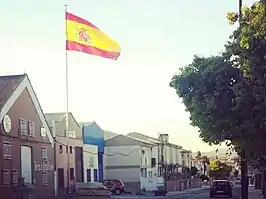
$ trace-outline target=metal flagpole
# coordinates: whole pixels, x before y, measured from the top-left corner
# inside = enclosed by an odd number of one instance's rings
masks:
[[[68,51],[65,45],[65,63],[66,87],[66,132],[65,130],[66,134],[67,141],[66,139],[67,144],[66,144],[67,149],[66,153],[67,151],[67,189],[68,191],[66,192],[70,193],[70,176],[69,159],[69,102],[68,79]],[[66,16],[65,18],[65,27],[66,41],[68,40],[67,23]],[[65,17],[67,14],[67,5],[65,5]]]

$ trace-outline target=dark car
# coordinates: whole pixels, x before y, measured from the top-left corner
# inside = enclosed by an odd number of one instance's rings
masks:
[[[107,187],[113,194],[120,195],[121,193],[125,193],[125,187],[122,181],[118,180],[105,180],[102,182],[103,186]]]
[[[232,186],[230,182],[231,181],[225,180],[214,180],[212,185],[210,189],[210,198],[214,198],[216,196],[225,196],[232,197]]]

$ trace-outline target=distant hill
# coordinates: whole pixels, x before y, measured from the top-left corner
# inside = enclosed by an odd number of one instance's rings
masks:
[[[201,152],[201,155],[204,156],[211,157],[215,157],[216,155],[216,151],[214,150],[212,150],[208,152]],[[222,156],[225,157],[228,151],[228,149],[226,148],[220,148],[218,152],[218,156]],[[236,152],[232,152],[231,157],[237,156],[237,153]],[[193,157],[197,156],[197,152],[194,152],[192,153]]]

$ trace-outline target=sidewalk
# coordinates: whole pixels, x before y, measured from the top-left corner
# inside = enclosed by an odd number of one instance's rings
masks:
[[[198,188],[188,189],[181,191],[168,192],[167,195],[168,196],[175,196],[189,194],[197,194],[203,192],[201,191],[209,190],[209,187],[205,186],[205,187]]]
[[[262,190],[260,189],[255,189],[252,187],[253,188],[249,188],[249,199],[263,199]]]

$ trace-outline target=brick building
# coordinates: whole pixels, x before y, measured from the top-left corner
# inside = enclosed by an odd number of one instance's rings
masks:
[[[50,131],[35,93],[27,75],[23,74],[24,75],[0,76],[0,157],[0,192],[3,198],[7,199],[12,198],[12,187],[17,185],[21,177],[24,178],[25,183],[33,186],[37,198],[48,197],[53,195],[54,189],[54,160],[53,139]]]

